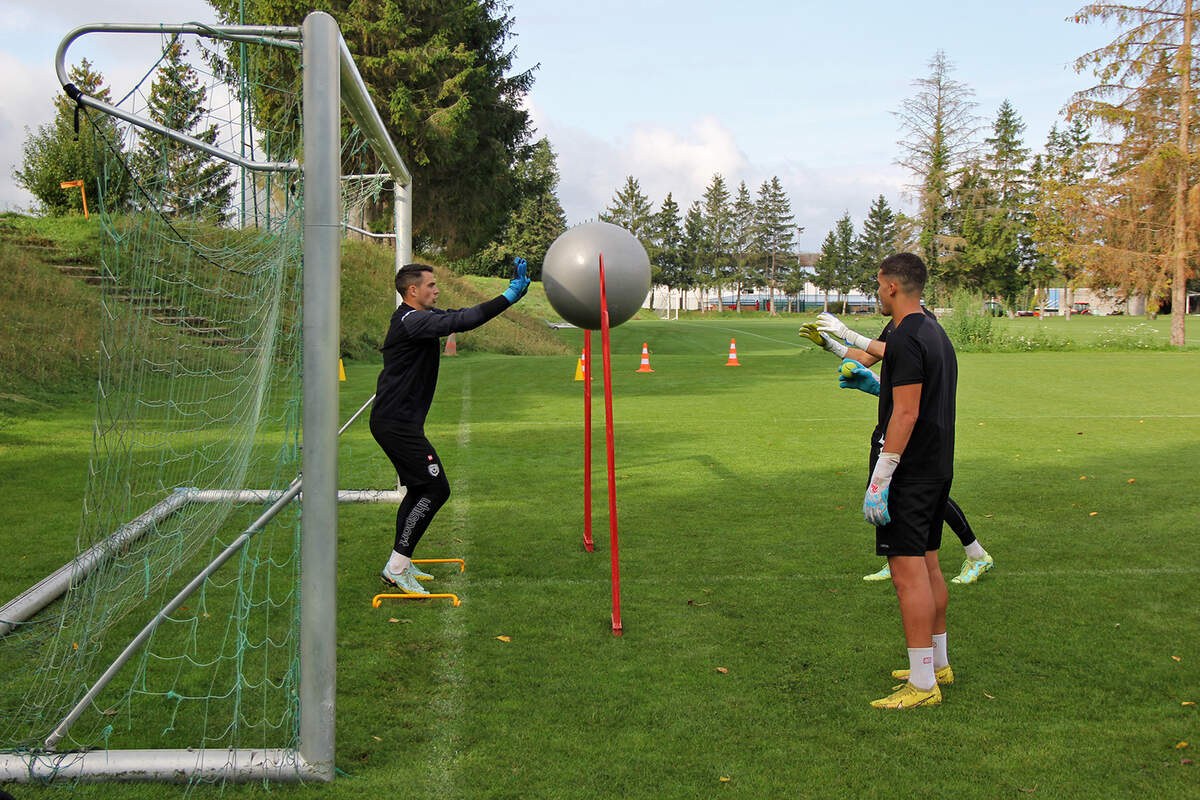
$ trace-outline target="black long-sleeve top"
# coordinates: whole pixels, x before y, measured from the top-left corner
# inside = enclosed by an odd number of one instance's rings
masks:
[[[473,329],[496,317],[511,305],[502,295],[472,307],[448,310],[443,309],[421,310],[402,303],[394,313],[382,348],[383,368],[378,378],[376,397],[371,415],[371,420],[399,423],[423,427],[435,391],[440,360],[440,337]]]

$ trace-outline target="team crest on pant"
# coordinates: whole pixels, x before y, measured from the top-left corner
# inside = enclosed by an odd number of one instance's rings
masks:
[[[434,462],[428,465],[428,470],[429,474],[433,477],[437,477],[440,473],[440,466],[438,463]]]

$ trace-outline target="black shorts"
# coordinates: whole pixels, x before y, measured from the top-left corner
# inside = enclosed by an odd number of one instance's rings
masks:
[[[876,554],[883,556],[924,556],[926,552],[939,550],[946,505],[950,492],[951,480],[944,481],[892,483],[889,490],[888,509],[891,521],[888,525],[876,527]]]
[[[402,484],[410,489],[421,485],[447,481],[444,468],[437,453],[420,428],[373,419],[370,423],[371,432],[392,463]]]

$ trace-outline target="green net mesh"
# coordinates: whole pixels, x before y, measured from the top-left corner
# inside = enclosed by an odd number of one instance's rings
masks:
[[[76,553],[108,542],[108,555],[87,576],[77,575],[67,595],[0,639],[0,750],[35,751],[144,625],[270,504],[238,495],[239,489],[282,490],[299,474],[303,186],[298,171],[262,172],[238,168],[164,136],[122,124],[90,110],[84,118],[98,130],[96,159],[104,166],[98,206],[106,238],[102,260],[103,331],[93,447]],[[171,614],[72,727],[56,748],[294,748],[297,740],[299,506],[293,502]],[[301,150],[299,52],[185,36],[163,37],[161,58],[120,101],[121,107],[258,162],[298,160]],[[347,173],[372,175],[343,181],[345,214],[367,220],[379,206],[384,180],[358,132],[346,125],[342,162]]]

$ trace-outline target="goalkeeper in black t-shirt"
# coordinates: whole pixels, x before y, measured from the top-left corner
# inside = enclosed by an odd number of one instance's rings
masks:
[[[383,367],[377,382],[377,392],[370,419],[370,431],[393,464],[407,492],[397,514],[394,547],[380,577],[385,584],[413,594],[429,594],[417,580],[433,578],[412,565],[413,550],[433,518],[450,495],[450,486],[440,458],[425,436],[424,424],[436,387],[441,352],[440,337],[474,329],[506,310],[527,293],[526,260],[517,258],[517,274],[503,294],[471,308],[448,310],[435,308],[439,292],[431,266],[409,263],[396,272],[395,286],[403,301],[393,314],[383,346]]]
[[[957,365],[954,349],[936,319],[924,312],[920,300],[928,272],[920,258],[908,252],[885,258],[879,269],[877,295],[884,314],[892,317],[894,327],[884,332],[878,423],[872,435],[871,475],[863,502],[864,518],[876,527],[876,553],[887,557],[899,602],[910,668],[893,671],[892,676],[908,680],[898,691],[871,703],[875,708],[902,709],[941,703],[940,683],[953,683],[953,674],[946,656],[946,611],[948,595],[937,557],[946,505],[953,477],[954,433],[956,409]],[[827,319],[818,328],[844,336],[849,330],[835,329]]]
[[[886,351],[886,339],[895,326],[895,321],[889,321],[878,339],[872,340],[848,328],[833,314],[821,313],[816,322],[807,323],[800,328],[800,334],[843,360],[839,375],[839,385],[843,388],[854,388],[879,397],[879,382],[869,367],[881,359]],[[951,497],[947,499],[944,519],[963,545],[966,557],[957,576],[951,579],[951,583],[961,585],[973,584],[994,566],[994,559],[980,544],[963,510]],[[886,561],[878,572],[863,576],[863,580],[870,582],[891,579],[890,566]],[[880,450],[878,442],[873,440],[870,462],[873,466]],[[927,309],[922,309],[926,315],[935,318]],[[849,346],[844,342],[853,342],[856,346]]]

